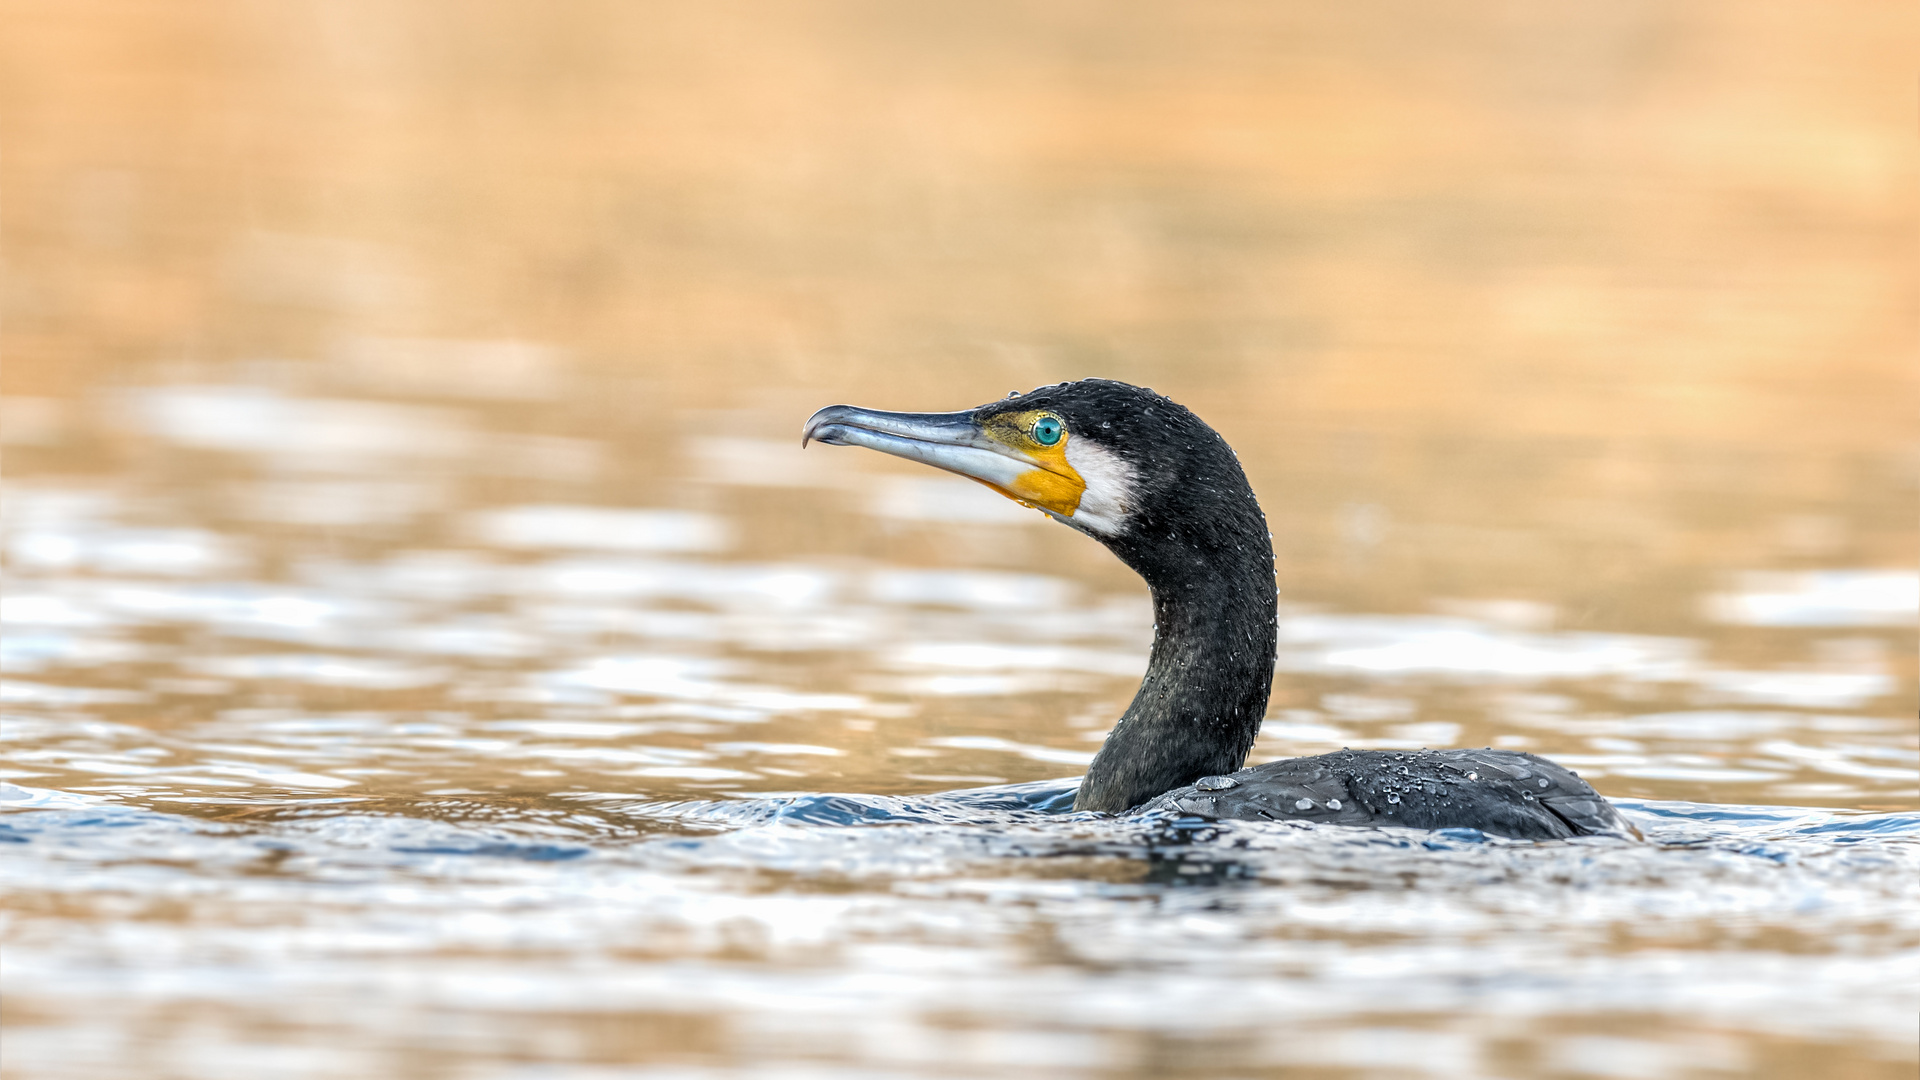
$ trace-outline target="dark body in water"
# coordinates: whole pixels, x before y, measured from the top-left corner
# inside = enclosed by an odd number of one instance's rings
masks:
[[[1221,436],[1187,409],[1149,390],[1110,380],[1091,379],[1046,387],[958,413],[901,413],[832,405],[810,417],[802,440],[864,446],[969,476],[1100,541],[1145,580],[1151,590],[1156,631],[1143,684],[1088,769],[1075,808],[1117,813],[1148,806],[1228,818],[1294,818],[1335,823],[1471,829],[1521,839],[1633,832],[1613,807],[1570,771],[1529,754],[1491,750],[1341,752],[1241,769],[1267,707],[1277,644],[1273,554],[1267,523],[1237,458]]]

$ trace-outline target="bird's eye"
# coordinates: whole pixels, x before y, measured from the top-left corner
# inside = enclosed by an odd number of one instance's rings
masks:
[[[1064,432],[1063,426],[1059,420],[1050,416],[1045,416],[1036,421],[1032,429],[1032,438],[1041,445],[1049,446],[1057,444],[1060,440]]]

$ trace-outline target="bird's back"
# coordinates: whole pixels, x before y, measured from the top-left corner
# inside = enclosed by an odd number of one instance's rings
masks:
[[[1559,839],[1584,835],[1638,836],[1610,804],[1572,771],[1532,754],[1491,748],[1406,751],[1348,750],[1256,766],[1222,777],[1209,777],[1158,796],[1140,809],[1166,809],[1216,818],[1258,820],[1297,820],[1344,825],[1391,825],[1424,829],[1469,828],[1516,839]]]

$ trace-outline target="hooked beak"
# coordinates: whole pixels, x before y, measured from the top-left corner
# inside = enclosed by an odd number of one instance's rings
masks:
[[[1064,519],[1072,514],[1084,486],[1077,475],[1062,476],[1055,467],[991,436],[970,411],[943,413],[886,412],[836,404],[820,410],[808,419],[803,430],[803,447],[813,439],[827,444],[861,446],[949,471],[980,482],[1010,498]],[[1071,484],[1071,494],[1060,489]]]

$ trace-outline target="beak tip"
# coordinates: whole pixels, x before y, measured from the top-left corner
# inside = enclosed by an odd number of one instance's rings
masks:
[[[821,429],[829,426],[838,415],[849,410],[849,406],[835,405],[820,409],[810,416],[803,426],[801,447],[803,450],[813,441],[831,442],[832,440],[821,437]]]

